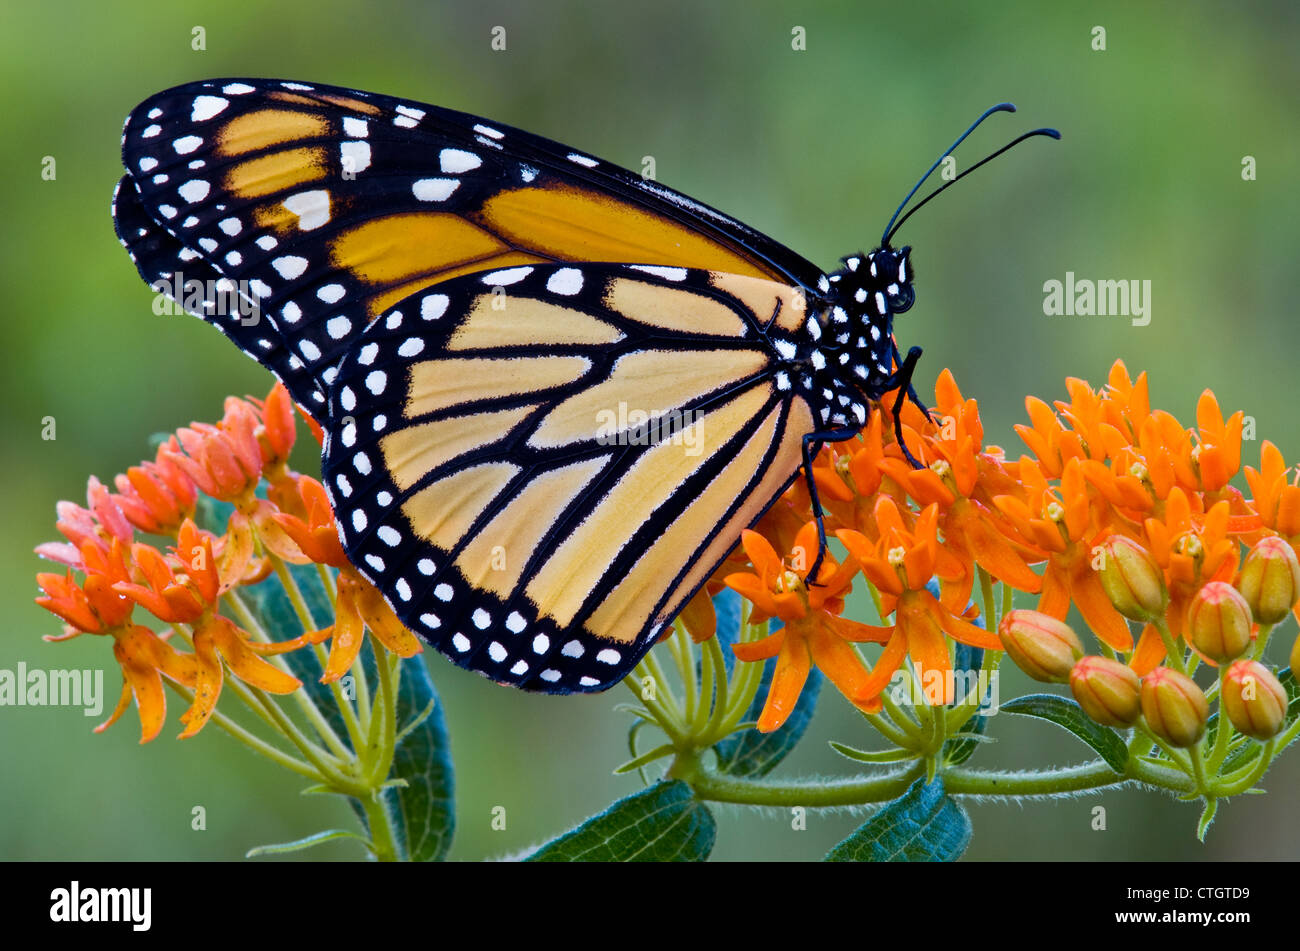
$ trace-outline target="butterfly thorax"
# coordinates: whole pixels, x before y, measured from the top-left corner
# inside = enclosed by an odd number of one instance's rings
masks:
[[[824,426],[862,425],[866,420],[866,404],[890,389],[895,349],[892,333],[892,318],[910,308],[914,299],[909,246],[899,250],[881,247],[870,253],[843,257],[844,266],[820,282],[821,300],[809,320],[808,328],[811,339],[803,381]]]

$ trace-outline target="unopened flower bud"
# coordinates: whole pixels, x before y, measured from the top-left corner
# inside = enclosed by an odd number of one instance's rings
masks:
[[[1298,635],[1294,643],[1290,654],[1289,661],[1291,671],[1295,674],[1300,670],[1300,635]]]
[[[1141,684],[1141,708],[1152,733],[1177,747],[1191,747],[1199,740],[1205,729],[1209,714],[1209,705],[1205,695],[1192,679],[1167,667],[1157,667],[1144,677]]]
[[[1113,535],[1103,543],[1104,563],[1098,574],[1108,597],[1117,610],[1126,617],[1141,622],[1148,622],[1164,614],[1168,599],[1162,571],[1148,551],[1142,546],[1126,536]]]
[[[1225,671],[1221,699],[1221,708],[1236,729],[1246,735],[1259,740],[1266,740],[1276,735],[1284,726],[1288,705],[1288,699],[1285,689],[1269,669],[1257,661],[1244,659],[1235,662]]]
[[[1252,614],[1245,598],[1234,588],[1225,582],[1209,582],[1198,591],[1188,606],[1185,633],[1197,650],[1217,663],[1223,663],[1241,656],[1251,644]]]
[[[1237,578],[1237,586],[1249,605],[1256,621],[1262,624],[1275,624],[1283,620],[1300,598],[1300,563],[1290,545],[1282,538],[1270,536],[1262,539],[1248,553]]]
[[[998,633],[1004,647],[1018,667],[1035,680],[1050,683],[1066,683],[1075,663],[1083,654],[1083,648],[1077,636],[1067,624],[1051,616],[1032,610],[1021,609],[1009,611],[1002,619]]]
[[[1099,656],[1085,656],[1074,665],[1069,680],[1072,693],[1085,712],[1095,721],[1103,725],[1115,727],[1125,727],[1135,723],[1141,712],[1140,702],[1141,680],[1131,668],[1115,660]]]

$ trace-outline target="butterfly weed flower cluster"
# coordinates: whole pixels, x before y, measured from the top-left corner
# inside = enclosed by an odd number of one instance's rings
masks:
[[[673,754],[669,774],[688,781],[700,797],[757,804],[845,805],[894,799],[918,779],[952,793],[1012,796],[1066,794],[1135,780],[1205,803],[1198,832],[1203,837],[1222,799],[1254,789],[1276,755],[1300,734],[1300,703],[1293,673],[1264,659],[1271,633],[1300,609],[1300,479],[1271,442],[1262,443],[1260,468],[1241,467],[1243,413],[1225,417],[1210,390],[1200,396],[1194,428],[1150,405],[1145,373],[1134,380],[1119,361],[1100,390],[1070,378],[1065,402],[1027,398],[1029,423],[1015,427],[1030,452],[1015,459],[985,440],[977,402],[964,397],[947,370],[939,377],[932,414],[905,407],[903,437],[922,467],[913,468],[893,438],[889,415],[896,393],[883,398],[856,439],[823,447],[812,473],[829,534],[841,542],[842,560],[829,552],[810,578],[818,547],[811,497],[798,482],[769,511],[681,617],[671,650],[678,653],[720,631],[709,599],[725,586],[745,599],[739,640],[729,646],[740,663],[730,678],[716,661],[696,675],[687,661],[678,664],[698,704],[729,703],[724,722],[749,703],[755,731],[791,745],[802,731],[801,694],[817,670],[863,715],[888,746],[874,751],[831,744],[852,761],[896,765],[851,781],[776,783],[730,772],[713,731],[693,739],[672,709],[633,708],[643,719],[666,721],[674,742],[636,757],[629,767]],[[1100,754],[1093,764],[1037,772],[989,773],[961,765],[988,736],[986,684],[1005,656],[1036,682],[1061,685],[1055,692],[1002,700],[1001,711],[1040,717],[1071,731]],[[878,625],[843,616],[855,583],[869,592]],[[651,658],[629,682],[637,692],[663,676]],[[1291,629],[1288,662],[1300,661],[1300,642]],[[747,668],[771,662],[761,685]],[[1082,635],[1070,621],[1072,608],[1083,621]],[[1250,493],[1231,484],[1240,473]]]
[[[984,439],[977,402],[962,395],[950,372],[939,376],[932,414],[905,407],[902,433],[922,469],[908,463],[887,420],[894,393],[873,410],[857,438],[823,448],[812,475],[834,546],[821,557],[810,492],[798,480],[756,524],[627,681],[637,698],[626,773],[669,759],[665,779],[538,851],[536,858],[557,858],[622,812],[631,820],[684,788],[670,808],[701,808],[704,801],[818,807],[893,801],[889,809],[934,808],[925,795],[1052,796],[1136,781],[1204,802],[1202,837],[1220,800],[1253,789],[1275,756],[1300,733],[1295,677],[1264,660],[1271,633],[1300,609],[1300,479],[1273,444],[1263,442],[1259,469],[1241,466],[1242,414],[1225,419],[1211,392],[1201,396],[1193,429],[1149,405],[1147,382],[1116,363],[1102,389],[1069,379],[1067,402],[1027,401],[1030,423],[1016,428],[1030,452],[1014,460]],[[161,440],[155,456],[104,484],[91,477],[85,504],[57,504],[59,540],[36,549],[63,571],[38,573],[39,603],[65,623],[52,642],[88,634],[108,638],[123,675],[121,697],[103,731],[135,704],[146,743],[165,727],[167,687],[184,702],[182,739],[212,724],[324,790],[352,797],[368,834],[332,829],[278,850],[354,835],[378,858],[399,858],[407,834],[385,794],[407,783],[393,771],[396,750],[432,708],[398,710],[401,674],[426,679],[417,641],[343,554],[328,497],[317,480],[288,468],[296,433],[293,403],[279,383],[264,400],[228,399],[220,422],[187,426]],[[989,737],[988,685],[1003,658],[1057,691],[1001,701],[1000,710],[1048,719],[1093,747],[1099,759],[1079,766],[1013,773],[975,770],[964,764]],[[774,781],[765,777],[805,731],[823,677],[858,710],[886,746],[868,751],[836,741],[834,748],[869,773],[830,781]],[[842,852],[880,846],[882,813],[847,840]],[[647,724],[662,729],[667,742],[639,753],[637,738]],[[846,606],[870,603],[875,624],[846,617]],[[242,718],[230,714],[231,694],[246,708]],[[1083,621],[1082,636],[1069,622],[1072,608]],[[1241,472],[1250,494],[1231,484]],[[368,631],[371,664],[361,662]]]
[[[88,634],[108,639],[123,676],[120,700],[96,733],[116,723],[134,702],[141,723],[141,743],[153,741],[165,726],[167,687],[184,702],[182,740],[213,723],[247,746],[316,783],[315,790],[341,793],[361,804],[370,832],[365,845],[379,857],[390,857],[396,847],[383,798],[398,738],[398,693],[403,659],[423,650],[373,587],[361,578],[343,555],[330,506],[319,482],[288,468],[296,433],[293,403],[279,383],[264,400],[228,399],[218,424],[194,423],[163,439],[154,458],[114,477],[112,490],[92,476],[85,505],[60,501],[56,528],[65,540],[40,545],[36,553],[63,566],[63,572],[40,572],[37,603],[64,621],[64,633],[45,637],[52,642]],[[249,729],[219,701],[232,693],[261,728]],[[375,661],[369,677],[358,661],[369,630]],[[303,689],[308,670],[320,689]]]

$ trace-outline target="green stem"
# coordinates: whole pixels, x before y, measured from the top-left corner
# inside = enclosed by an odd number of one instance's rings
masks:
[[[383,794],[376,790],[373,794],[359,797],[366,816],[370,836],[370,840],[376,860],[382,862],[394,862],[399,860],[392,823],[393,819],[384,801]]]
[[[1229,750],[1231,736],[1234,731],[1230,721],[1223,715],[1221,706],[1217,724],[1216,739],[1208,761],[1208,772],[1212,775],[1217,775],[1219,770],[1223,763]],[[1226,666],[1221,664],[1218,670],[1217,687],[1221,697],[1225,678]]]
[[[1263,655],[1267,646],[1270,633],[1275,625],[1261,624],[1257,633],[1254,647],[1251,653],[1252,659],[1259,660]]]
[[[1225,782],[1217,788],[1218,794],[1225,797],[1239,794],[1253,787],[1262,776],[1270,764],[1275,747],[1276,739],[1266,742],[1257,760],[1249,769],[1243,777],[1240,772],[1224,778]]]
[[[978,572],[983,603],[983,610],[986,630],[996,633],[998,621],[995,611],[994,594],[991,574],[982,567],[978,567]]]
[[[292,771],[317,782],[323,781],[320,773],[304,762],[268,743],[250,732],[219,711],[214,711],[209,719],[235,739],[261,755]],[[189,702],[193,700],[192,692],[164,677],[164,683]]]
[[[280,556],[269,552],[268,556],[275,572],[286,592],[305,633],[318,629],[300,589],[287,564]],[[354,706],[344,694],[341,686],[336,679],[328,685],[336,706],[339,710],[350,739],[354,747],[363,742],[366,734],[359,721]],[[317,656],[324,670],[327,660],[323,646],[316,644]],[[355,671],[354,680],[364,680],[364,674],[359,664],[354,662]],[[313,716],[313,727],[320,728]],[[306,696],[306,691],[299,691],[302,695]]]
[[[390,771],[395,753],[397,696],[401,673],[400,658],[383,650],[376,637],[372,634],[372,648],[375,653],[379,688],[379,695],[371,719],[371,728],[366,751],[359,756],[364,767],[368,764],[365,774],[371,785],[381,786]]]
[[[882,775],[829,781],[779,781],[744,779],[720,774],[703,768],[698,758],[679,756],[669,774],[687,781],[701,799],[758,806],[830,808],[869,804],[897,799],[925,771],[923,763],[914,764],[903,770]],[[943,783],[949,794],[1009,797],[1051,797],[1112,786],[1136,780],[1184,792],[1192,791],[1190,778],[1174,770],[1131,762],[1127,771],[1118,775],[1104,761],[1098,760],[1081,765],[1039,772],[990,772],[953,768],[943,771]]]
[[[294,701],[310,722],[314,730],[330,749],[333,754],[341,759],[350,759],[353,754],[337,735],[307,691],[300,689],[293,692]],[[236,588],[224,596],[243,627],[258,641],[272,644],[272,640]],[[273,655],[269,660],[282,670],[291,673],[282,657]],[[249,698],[245,697],[246,701],[256,707]]]
[[[1186,675],[1187,671],[1182,650],[1177,647],[1167,623],[1162,615],[1154,619],[1153,622],[1160,636],[1166,651],[1168,661],[1170,665],[1176,672]]]

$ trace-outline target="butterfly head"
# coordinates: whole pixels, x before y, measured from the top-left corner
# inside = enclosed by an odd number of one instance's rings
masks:
[[[865,321],[888,327],[893,317],[909,310],[914,302],[913,274],[909,246],[898,249],[884,246],[864,255],[853,255],[842,259],[844,266],[830,277],[837,300],[848,312],[860,314]]]

